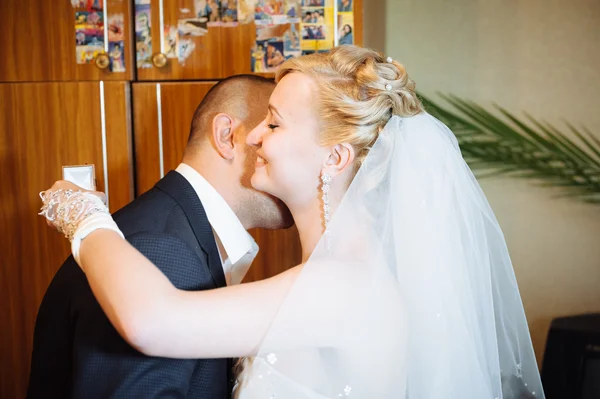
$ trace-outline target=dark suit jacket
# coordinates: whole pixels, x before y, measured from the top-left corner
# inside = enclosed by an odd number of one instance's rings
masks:
[[[180,360],[145,356],[128,345],[112,326],[94,297],[84,275],[71,256],[66,260],[53,279],[41,303],[36,322],[28,398],[185,398],[220,399],[229,397],[232,386],[231,359]],[[186,290],[202,290],[225,286],[225,280],[220,259],[210,224],[198,196],[186,179],[177,172],[171,171],[150,190],[116,213],[114,218],[128,241],[153,262],[170,280],[176,287]]]

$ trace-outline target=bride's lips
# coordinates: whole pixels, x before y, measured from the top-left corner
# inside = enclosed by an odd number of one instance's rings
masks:
[[[257,155],[256,165],[257,167],[266,165],[268,163],[264,158],[259,155]]]

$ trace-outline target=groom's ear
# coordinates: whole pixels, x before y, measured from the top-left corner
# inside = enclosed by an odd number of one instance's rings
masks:
[[[231,160],[234,158],[234,125],[233,127],[234,121],[228,114],[220,113],[213,118],[212,129],[212,137],[216,150],[224,159]]]
[[[334,177],[353,167],[355,156],[355,154],[353,146],[347,143],[340,143],[331,147],[330,152],[325,163],[324,167],[331,176]]]

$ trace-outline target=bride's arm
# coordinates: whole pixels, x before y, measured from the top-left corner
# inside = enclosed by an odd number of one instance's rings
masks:
[[[95,296],[109,319],[124,339],[141,352],[148,355],[176,358],[201,358],[240,357],[255,354],[262,339],[300,269],[296,267],[274,277],[263,281],[204,291],[183,291],[178,289],[144,256],[114,231],[99,229],[90,234],[82,242],[79,254],[81,264]]]

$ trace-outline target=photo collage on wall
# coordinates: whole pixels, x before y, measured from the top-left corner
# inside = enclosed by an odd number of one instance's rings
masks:
[[[354,44],[354,25],[353,4],[353,0],[335,0],[338,2],[337,7],[338,15],[337,13],[338,23],[338,45],[350,44]]]
[[[251,51],[251,66],[253,72],[274,72],[286,59],[299,56],[301,52],[300,29],[300,20],[301,0],[255,0],[254,9],[254,22],[256,26],[256,37],[254,45]]]
[[[238,22],[238,0],[194,0],[194,4],[195,18],[200,19],[208,24],[206,26],[237,26]]]
[[[164,24],[164,52],[167,58],[177,59],[183,66],[186,60],[198,46],[194,38],[205,36],[209,34],[209,27],[214,26],[231,27],[238,26],[238,0],[194,0],[192,8],[179,7],[179,16],[175,25]],[[146,49],[152,50],[151,37],[145,33],[150,31],[150,23],[140,25],[140,50],[138,54],[138,60],[143,60],[137,64],[139,68],[151,67],[151,53],[146,57]],[[143,21],[150,21],[150,0],[136,0],[136,15],[141,14],[148,16]]]
[[[122,13],[112,14],[108,14],[108,20],[104,22],[103,3],[101,0],[72,0],[72,5],[75,9],[75,30],[76,60],[77,64],[89,64],[94,63],[97,56],[105,52],[105,29],[107,29],[108,49],[108,54],[110,61],[109,70],[116,73],[125,72],[124,45],[124,16]]]
[[[75,18],[76,53],[76,60],[77,64],[88,64],[93,63],[97,55],[104,52],[104,28],[103,13],[95,11],[75,11]]]
[[[334,43],[334,6],[333,2],[338,0],[302,0],[301,19],[301,33],[302,45],[301,43],[302,54],[308,54],[327,51],[333,47]]]
[[[338,18],[338,32],[341,44],[354,42],[353,35],[353,0],[193,0],[193,8],[180,8],[176,26],[164,25],[164,52],[167,58],[177,59],[181,65],[198,46],[194,38],[209,35],[209,27],[214,26],[232,27],[241,24],[255,23],[256,28],[256,36],[251,52],[251,71],[261,73],[273,72],[287,59],[305,54],[328,51],[334,46],[335,36],[334,18]],[[135,0],[135,23],[137,64],[138,68],[152,67],[151,13],[150,0]],[[339,11],[336,17],[335,5]]]
[[[135,0],[135,32],[136,52],[137,68],[150,68],[153,66],[151,61],[152,53],[151,19],[151,15],[150,0]]]
[[[124,45],[124,14],[120,13],[109,14],[106,29],[108,29],[108,40],[109,44],[108,49],[108,54],[110,58],[110,68],[111,72],[125,72]]]

